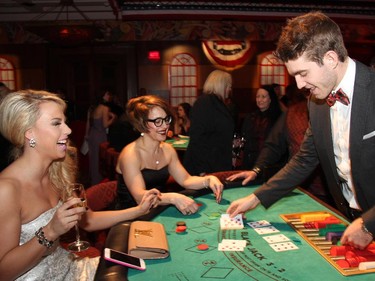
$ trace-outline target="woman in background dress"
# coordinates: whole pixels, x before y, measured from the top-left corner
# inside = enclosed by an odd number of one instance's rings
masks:
[[[214,70],[207,78],[203,88],[203,94],[197,99],[192,108],[191,113],[190,141],[187,150],[184,155],[184,165],[188,172],[193,175],[202,175],[215,172],[230,170],[232,169],[232,145],[235,123],[231,113],[226,106],[225,101],[232,89],[232,78],[230,74],[224,71],[218,70]]]
[[[100,173],[99,168],[99,147],[101,143],[107,141],[107,130],[110,125],[115,121],[116,115],[110,111],[110,107],[108,105],[109,102],[111,102],[112,96],[110,92],[106,91],[99,103],[93,110],[89,111],[88,118],[88,126],[89,126],[87,139],[89,146],[89,160],[90,162],[89,167],[90,181],[91,185],[97,184],[103,179]]]
[[[276,93],[271,85],[264,85],[259,88],[256,94],[256,101],[257,109],[246,116],[242,126],[242,135],[245,139],[243,162],[242,169],[251,170],[258,156],[264,145],[266,139],[273,126],[282,112],[279,103]]]

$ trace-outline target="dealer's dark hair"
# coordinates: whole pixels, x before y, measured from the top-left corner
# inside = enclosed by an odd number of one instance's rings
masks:
[[[308,59],[315,62],[319,65],[323,65],[323,58],[326,53],[331,50],[336,52],[340,61],[344,62],[348,55],[347,51],[345,47],[341,31],[338,25],[326,15],[320,12],[311,12],[304,15],[288,20],[286,25],[283,29],[277,45],[277,48],[274,55],[283,62],[286,62],[297,59],[304,54],[306,54]]]

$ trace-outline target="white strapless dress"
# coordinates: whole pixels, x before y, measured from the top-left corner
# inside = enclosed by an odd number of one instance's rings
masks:
[[[33,268],[15,280],[25,280],[29,281],[40,280],[51,280],[58,281],[56,280],[75,281],[77,280],[82,281],[93,280],[99,261],[99,257],[95,258],[84,258],[77,259],[75,256],[58,245],[50,254],[46,256]],[[45,226],[52,218],[58,207],[62,205],[60,201],[55,207],[47,211],[29,223],[22,225],[21,230],[20,245],[24,244],[35,236],[35,232],[41,227]]]

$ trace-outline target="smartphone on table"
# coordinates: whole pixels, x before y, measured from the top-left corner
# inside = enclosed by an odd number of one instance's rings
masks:
[[[104,251],[104,259],[121,265],[140,270],[144,270],[146,269],[146,265],[144,260],[140,258],[118,251],[109,248],[105,248]]]

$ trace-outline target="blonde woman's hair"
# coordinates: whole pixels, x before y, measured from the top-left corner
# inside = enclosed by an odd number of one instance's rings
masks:
[[[211,72],[207,78],[203,87],[203,93],[208,94],[215,94],[222,98],[223,100],[225,97],[225,92],[228,86],[232,85],[232,75],[227,72],[220,70],[215,70]]]
[[[11,93],[4,97],[0,105],[0,131],[4,137],[10,141],[13,145],[12,156],[12,160],[19,158],[24,152],[24,146],[26,142],[25,135],[26,131],[33,127],[41,114],[40,109],[40,104],[48,102],[53,102],[59,105],[64,112],[66,108],[66,103],[57,95],[46,91],[30,90],[23,90]],[[71,182],[75,181],[77,174],[77,153],[76,149],[68,144],[66,157],[63,159],[54,161],[49,168],[49,177],[56,188],[61,190]]]

